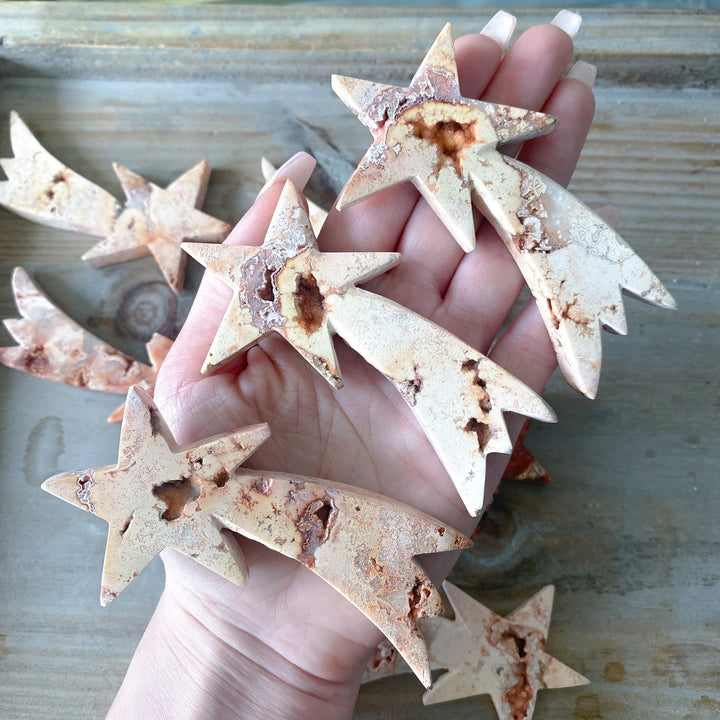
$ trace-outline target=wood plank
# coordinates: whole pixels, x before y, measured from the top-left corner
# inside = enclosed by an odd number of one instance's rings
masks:
[[[490,13],[466,8],[423,8],[420,12],[406,8],[368,7],[314,7],[310,13],[304,5],[290,5],[280,8],[257,5],[184,7],[134,3],[130,13],[126,4],[63,3],[46,10],[42,3],[9,2],[0,5],[2,36],[0,63],[21,74],[120,78],[223,78],[255,81],[326,82],[331,73],[366,75],[383,66],[387,82],[402,82],[446,20],[453,23],[455,36],[478,31]],[[709,61],[719,55],[720,15],[717,11],[614,11],[585,9],[583,30],[577,41],[577,53],[598,65],[600,77],[607,82],[677,86],[716,87],[720,82],[720,64]],[[520,29],[551,19],[551,11],[516,10]],[[313,53],[312,63],[305,62],[308,51]]]

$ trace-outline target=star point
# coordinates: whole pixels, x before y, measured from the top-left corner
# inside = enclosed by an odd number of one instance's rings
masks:
[[[449,79],[457,74],[451,23],[447,22],[431,46],[411,82],[411,87],[432,81],[432,77],[440,77],[444,76]],[[459,89],[456,82],[451,81],[451,92],[456,90],[459,97]]]
[[[328,215],[328,211],[323,208],[309,199],[306,199],[308,206],[308,214],[310,222],[316,237],[318,236]],[[261,168],[265,181],[268,182],[272,179],[278,169],[270,163],[265,157],[261,157]]]

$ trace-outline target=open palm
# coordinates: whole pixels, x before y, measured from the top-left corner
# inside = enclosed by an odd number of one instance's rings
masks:
[[[395,388],[340,340],[335,342],[345,387],[336,391],[279,336],[267,337],[243,356],[207,378],[199,371],[230,297],[230,290],[207,273],[186,323],[161,371],[154,397],[181,445],[256,422],[269,422],[272,436],[247,463],[249,467],[302,474],[364,487],[410,504],[465,532],[475,524],[408,407]],[[196,643],[210,645],[220,638],[222,671],[206,695],[227,693],[229,684],[247,685],[245,662],[250,658],[258,684],[264,679],[312,696],[334,708],[333,718],[351,712],[365,658],[380,635],[357,609],[305,567],[245,539],[239,540],[249,565],[249,581],[240,589],[173,551],[166,551],[167,588],[160,606],[193,619],[192,658],[201,656]],[[507,250],[487,222],[480,225],[477,248],[466,256],[411,185],[390,188],[341,212],[331,211],[318,241],[321,251],[394,251],[402,253],[401,264],[364,287],[399,302],[444,327],[483,353],[488,352],[522,287],[522,278]],[[468,97],[544,111],[559,118],[556,131],[523,147],[520,158],[564,185],[569,180],[594,112],[592,94],[584,83],[561,77],[572,54],[572,39],[557,27],[542,24],[523,34],[502,60],[499,44],[482,34],[459,38],[456,47],[462,93]],[[533,302],[524,308],[495,344],[491,358],[539,392],[555,366],[554,354]],[[283,167],[226,241],[250,246],[261,244],[285,178],[304,188],[313,164],[306,155]],[[505,460],[488,463],[487,496],[497,487]],[[247,688],[236,696],[245,703],[243,717],[252,716],[247,708],[262,706],[256,692]],[[447,562],[434,568],[438,580],[448,568]],[[294,717],[307,716],[297,708]]]

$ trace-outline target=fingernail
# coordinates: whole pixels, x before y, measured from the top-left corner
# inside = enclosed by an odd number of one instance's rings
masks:
[[[565,31],[570,37],[574,39],[580,27],[583,18],[578,14],[568,10],[564,9],[557,13],[551,22],[551,24]]]
[[[261,159],[261,171],[265,180],[265,181],[269,181],[277,170],[278,169],[263,156]]]
[[[304,152],[299,152],[284,163],[268,180],[258,193],[259,196],[275,183],[289,179],[293,180],[297,188],[302,191],[308,180],[316,164],[316,160],[310,155]]]
[[[517,19],[515,16],[500,9],[489,21],[479,33],[492,39],[497,43],[503,51],[508,44],[516,27]]]
[[[594,65],[579,59],[572,67],[568,73],[567,77],[578,80],[585,84],[588,88],[592,88],[596,79],[597,71],[597,67]]]

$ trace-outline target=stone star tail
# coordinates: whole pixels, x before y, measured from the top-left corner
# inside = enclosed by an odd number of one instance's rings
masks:
[[[553,422],[557,419],[550,407],[535,393],[513,376],[452,334],[423,317],[386,298],[356,288],[340,296],[331,296],[328,302],[330,323],[341,337],[393,383],[408,403],[450,476],[469,513],[476,516],[485,504],[485,463],[489,453],[511,453],[512,447],[503,415],[504,411],[513,411],[536,419]]]
[[[4,324],[20,346],[0,348],[0,362],[9,367],[58,383],[107,392],[124,393],[135,383],[147,388],[155,387],[156,370],[131,358],[87,331],[62,312],[51,302],[23,268],[18,267],[13,271],[12,282],[14,296],[22,319],[4,319]]]
[[[627,326],[622,297],[623,290],[651,304],[675,309],[675,301],[648,267],[610,226],[564,188],[532,168],[505,156],[502,161],[515,175],[521,201],[519,206],[498,201],[484,208],[513,256],[535,298],[556,352],[560,366],[568,383],[590,398],[595,396],[599,380],[602,354],[601,333],[604,327],[622,335],[627,333]]]
[[[47,152],[30,131],[15,111],[10,113],[10,133],[14,159],[0,159],[0,163],[9,180],[0,183],[0,204],[28,220],[53,227],[101,237],[110,233],[121,205],[111,194],[67,167]]]
[[[416,623],[417,619],[436,615],[443,609],[440,596],[427,575],[413,559],[414,555],[462,549],[472,544],[468,538],[430,516],[387,497],[339,483],[278,473],[250,474],[241,472],[227,483],[227,492],[243,501],[229,504],[219,492],[203,504],[225,526],[304,564],[360,609],[390,640],[426,687],[430,685],[431,679],[425,643]]]

